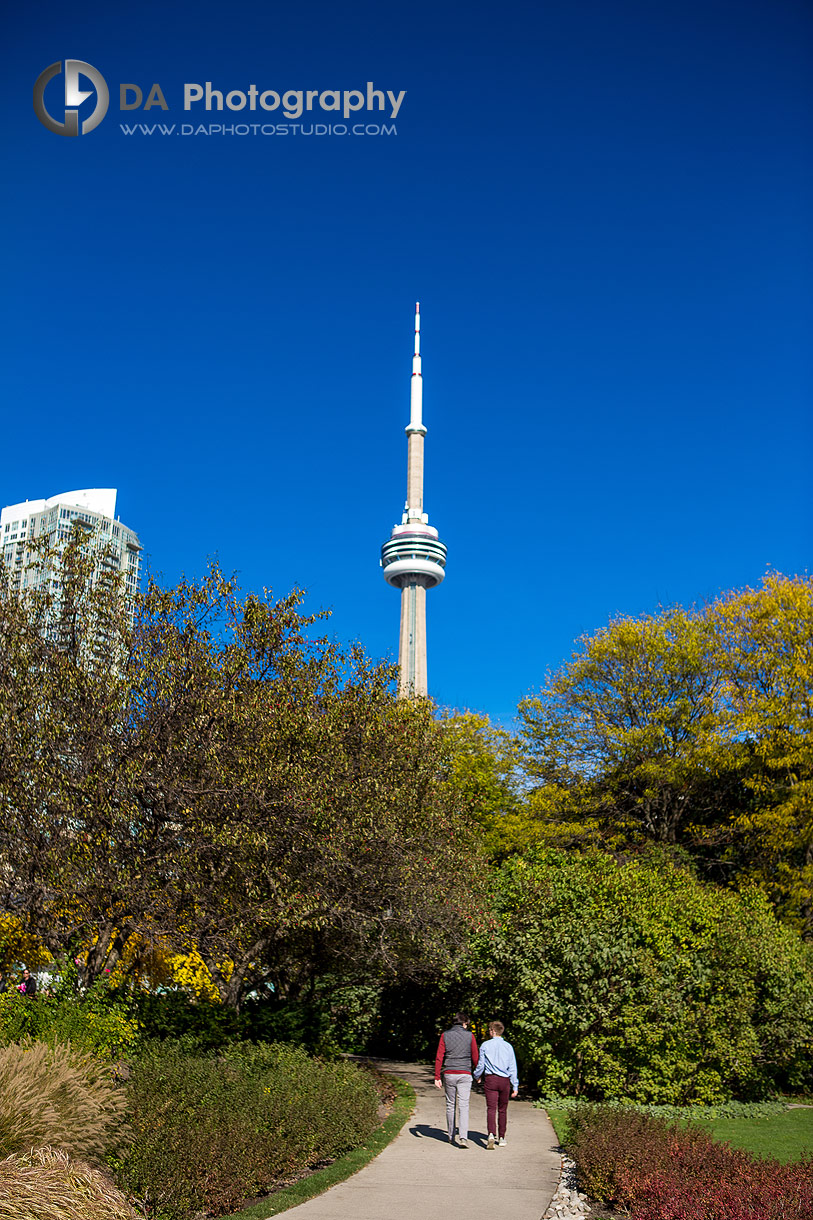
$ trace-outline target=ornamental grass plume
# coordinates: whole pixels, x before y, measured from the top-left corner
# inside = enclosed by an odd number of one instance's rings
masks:
[[[73,1156],[96,1160],[127,1143],[128,1130],[125,1124],[126,1098],[124,1091],[113,1083],[110,1067],[91,1054],[77,1051],[68,1044],[48,1044],[28,1039],[0,1050],[0,1156],[17,1153],[48,1145],[64,1150]]]
[[[11,1155],[0,1162],[0,1220],[136,1220],[137,1214],[120,1191],[99,1171],[80,1161],[71,1161],[63,1151],[44,1146],[23,1156]]]

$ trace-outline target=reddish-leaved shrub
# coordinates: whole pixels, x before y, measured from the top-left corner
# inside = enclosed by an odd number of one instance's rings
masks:
[[[714,1139],[702,1130],[614,1107],[586,1106],[571,1113],[568,1148],[577,1163],[582,1190],[606,1203],[628,1209],[632,1220],[813,1220],[813,1156],[790,1166],[753,1157]]]
[[[643,1182],[625,1184],[634,1197],[630,1210],[632,1220],[810,1220],[813,1215],[813,1160],[787,1165],[751,1158],[746,1154],[727,1149],[731,1156],[724,1176],[716,1181],[711,1175],[686,1177],[685,1168],[676,1162],[670,1169],[659,1171]]]

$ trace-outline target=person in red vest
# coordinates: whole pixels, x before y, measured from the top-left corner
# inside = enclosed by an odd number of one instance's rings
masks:
[[[448,1137],[449,1142],[454,1144],[456,1102],[458,1109],[458,1143],[461,1148],[468,1148],[469,1108],[473,1069],[478,1065],[478,1051],[475,1037],[469,1030],[469,1020],[463,1013],[456,1013],[451,1028],[441,1033],[435,1061],[435,1087],[445,1089]]]

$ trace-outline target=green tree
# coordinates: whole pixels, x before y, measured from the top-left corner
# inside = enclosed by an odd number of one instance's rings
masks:
[[[65,570],[77,569],[58,594],[44,588],[20,599],[7,590],[0,606],[0,796],[6,816],[0,832],[1,903],[56,956],[76,953],[84,986],[111,971],[135,974],[147,964],[153,947],[199,954],[225,1003],[237,1007],[251,991],[292,995],[331,967],[368,974],[420,973],[452,959],[462,940],[473,861],[463,825],[441,780],[442,737],[427,705],[396,701],[392,669],[370,663],[359,646],[348,649],[310,635],[317,616],[303,615],[298,591],[278,600],[239,595],[215,567],[204,580],[165,590],[153,582],[134,608],[125,606],[114,584],[94,578],[81,538],[64,553]]]
[[[688,850],[708,876],[730,883],[758,881],[787,920],[813,936],[813,720],[813,581],[770,574],[759,589],[729,593],[700,610],[671,609],[636,619],[620,619],[581,642],[581,648],[539,695],[520,704],[521,751],[528,788],[524,813],[527,839],[562,845],[600,844],[622,851],[654,841]]]
[[[542,695],[522,701],[519,712],[527,773],[538,789],[530,809],[543,819],[572,822],[576,838],[594,829],[618,843],[647,840],[675,844],[687,826],[719,815],[732,761],[721,733],[721,694],[724,682],[714,654],[712,631],[705,616],[676,608],[657,615],[619,619],[582,642],[581,651],[550,680]]]
[[[442,721],[444,747],[447,764],[447,782],[459,813],[478,827],[483,846],[491,856],[499,856],[514,848],[517,829],[517,815],[521,807],[521,797],[518,787],[518,761],[515,741],[507,731],[492,724],[486,715],[466,711],[450,713]]]
[[[813,937],[813,580],[768,574],[761,589],[736,592],[720,600],[711,616],[719,667],[726,679],[727,738],[738,743],[746,761],[744,781],[751,798],[736,817],[733,853],[741,874],[763,885],[782,914],[809,937]]]
[[[466,966],[480,1013],[499,1013],[522,1060],[522,1077],[543,1092],[666,1103],[713,1102],[732,1096],[759,1097],[786,1085],[803,1086],[810,1080],[813,1020],[813,960],[795,932],[779,924],[758,889],[740,895],[697,880],[688,870],[675,867],[658,854],[620,864],[599,850],[576,854],[546,849],[510,858],[493,876],[497,928],[475,940]]]

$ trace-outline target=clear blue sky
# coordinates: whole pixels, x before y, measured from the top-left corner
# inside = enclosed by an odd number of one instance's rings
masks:
[[[540,3],[235,2],[143,0],[137,5],[43,1],[5,14],[6,69],[2,77],[4,285],[2,300],[4,438],[0,501],[5,504],[85,486],[117,486],[121,518],[141,535],[151,567],[167,581],[202,573],[211,554],[248,589],[306,587],[310,608],[333,607],[330,631],[383,657],[397,651],[398,598],[378,569],[379,548],[403,508],[413,302],[422,301],[427,438],[426,509],[450,549],[446,583],[428,596],[430,690],[439,702],[511,718],[518,700],[572,652],[574,640],[619,613],[635,614],[759,581],[767,567],[802,573],[810,562],[813,11],[803,0],[555,1]],[[221,89],[406,89],[394,136],[124,136],[119,122],[184,122],[183,83],[208,81]],[[32,112],[32,84],[45,66],[68,57],[92,63],[111,86],[111,109],[97,130],[73,140],[47,132]],[[119,113],[118,83],[160,84],[170,111]],[[269,119],[195,108],[194,123]],[[60,76],[45,99],[64,106]]]

